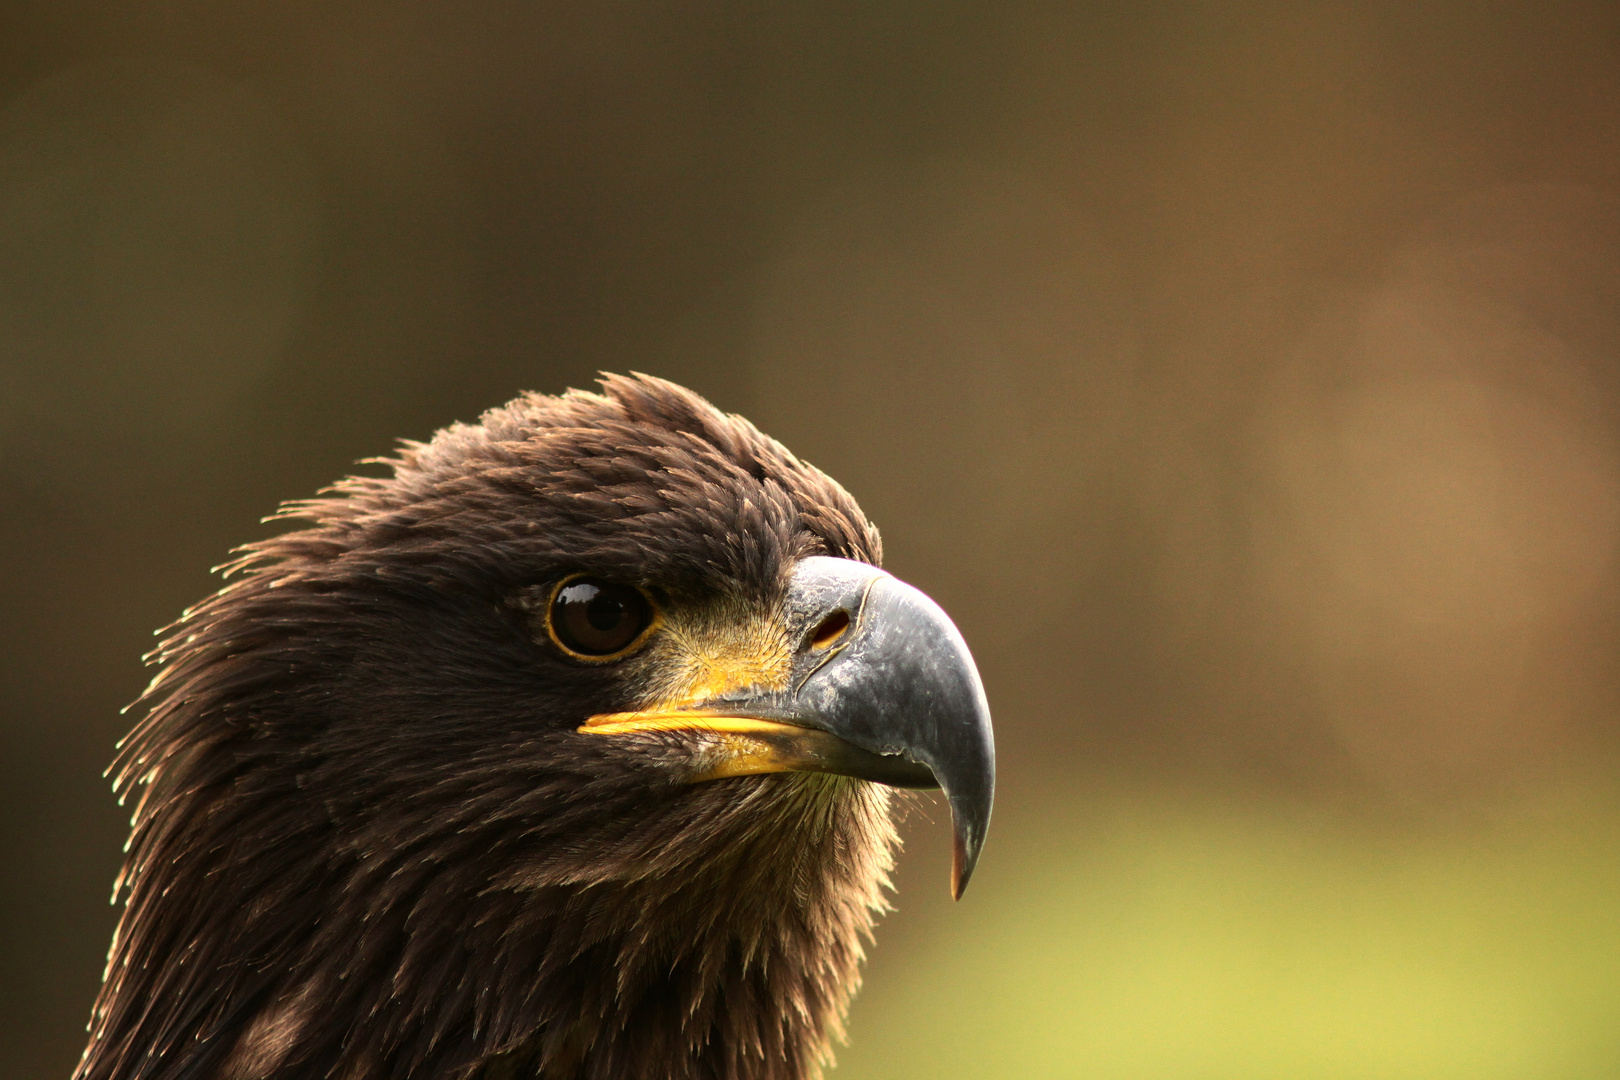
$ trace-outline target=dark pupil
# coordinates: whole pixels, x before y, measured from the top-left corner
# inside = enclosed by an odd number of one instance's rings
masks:
[[[598,631],[607,632],[617,628],[626,615],[623,603],[619,599],[599,594],[586,605],[587,618],[592,627]]]
[[[553,629],[559,641],[569,650],[588,655],[605,655],[617,652],[631,644],[646,626],[648,615],[646,602],[637,590],[598,580],[581,580],[569,584],[558,592],[551,614]]]

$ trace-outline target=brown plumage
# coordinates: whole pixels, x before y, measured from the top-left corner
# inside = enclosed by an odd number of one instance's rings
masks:
[[[121,889],[126,901],[77,1080],[272,1080],[276,1078],[796,1078],[816,1075],[838,1033],[895,854],[890,788],[838,772],[888,778],[881,768],[809,764],[764,746],[779,733],[815,738],[874,763],[878,757],[797,725],[746,719],[765,735],[735,735],[666,717],[711,716],[693,703],[785,701],[816,647],[783,607],[801,567],[881,563],[879,535],[843,488],[743,421],[660,379],[608,377],[600,394],[528,395],[387,460],[391,477],[346,479],[321,497],[286,508],[308,526],[250,546],[231,568],[236,580],[186,614],[162,642],[144,716],[116,760],[118,791],[139,796]],[[616,582],[648,598],[651,625],[623,656],[575,655],[551,627],[562,581]]]

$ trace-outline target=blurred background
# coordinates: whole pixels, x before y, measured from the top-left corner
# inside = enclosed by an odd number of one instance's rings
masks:
[[[971,891],[949,903],[946,814],[922,803],[835,1078],[1071,1077],[1101,1080],[1598,1080],[1620,1076],[1620,114],[1620,9],[1607,2],[891,2],[643,3],[14,0],[0,9],[0,704],[0,1077],[65,1077],[76,1059],[116,911],[107,903],[126,823],[103,778],[155,629],[217,586],[207,569],[267,529],[257,519],[391,447],[530,390],[588,386],[599,369],[659,373],[745,414],[848,485],[885,532],[890,567],[952,611],[980,660],[997,718],[1001,771],[996,823]]]

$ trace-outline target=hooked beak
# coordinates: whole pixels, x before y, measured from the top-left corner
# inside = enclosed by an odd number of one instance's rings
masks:
[[[942,609],[922,592],[867,564],[817,555],[800,561],[791,579],[785,608],[790,640],[797,643],[785,689],[743,690],[656,712],[606,714],[594,717],[579,730],[603,735],[655,730],[698,730],[725,735],[733,750],[695,780],[777,771],[811,771],[844,775],[900,787],[941,788],[951,808],[955,837],[951,894],[959,898],[973,871],[990,819],[994,789],[994,748],[989,709],[978,673],[963,637]]]

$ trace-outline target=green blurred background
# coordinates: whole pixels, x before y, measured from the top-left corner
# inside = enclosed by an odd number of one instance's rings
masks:
[[[216,586],[206,569],[267,529],[257,519],[380,452],[528,390],[588,385],[598,369],[660,373],[744,413],[843,481],[884,529],[891,567],[953,612],[981,661],[997,720],[1002,769],[996,821],[971,891],[951,905],[943,812],[921,803],[835,1078],[1070,1077],[1103,1080],[1600,1080],[1620,1076],[1620,577],[1620,9],[1611,3],[887,2],[625,3],[50,0],[0,8],[0,731],[0,1077],[65,1077],[76,1058],[115,912],[106,904],[126,823],[102,778],[155,628]]]

